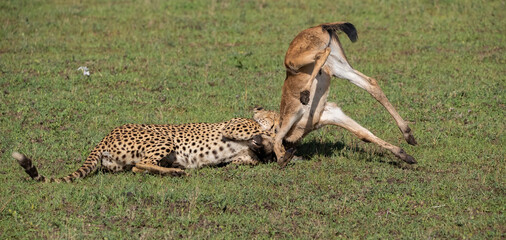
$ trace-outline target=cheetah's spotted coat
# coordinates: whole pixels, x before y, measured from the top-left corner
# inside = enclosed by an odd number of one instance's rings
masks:
[[[258,108],[255,111],[254,119],[236,118],[221,123],[196,123],[176,125],[160,125],[128,124],[113,129],[93,150],[79,169],[66,177],[54,179],[39,175],[31,160],[16,151],[12,155],[32,178],[39,181],[52,182],[69,182],[75,179],[85,177],[96,169],[100,161],[104,170],[114,172],[129,170],[136,172],[147,172],[157,174],[178,176],[185,175],[184,169],[218,165],[231,162],[235,163],[256,164],[260,159],[272,155],[274,132],[274,127],[279,117],[276,113]]]

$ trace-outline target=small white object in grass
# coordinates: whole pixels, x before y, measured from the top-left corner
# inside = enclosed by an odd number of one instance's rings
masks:
[[[88,68],[84,66],[79,67],[77,70],[79,70],[83,71],[83,75],[86,76],[90,76],[90,73]]]

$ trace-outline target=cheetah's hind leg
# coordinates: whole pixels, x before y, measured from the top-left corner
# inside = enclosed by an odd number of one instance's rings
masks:
[[[146,164],[138,163],[132,169],[133,172],[138,173],[147,173],[165,176],[173,176],[177,177],[182,176],[187,176],[187,174],[184,170],[177,168],[170,168],[162,167],[150,164]]]
[[[133,172],[138,173],[147,173],[165,176],[177,176],[175,177],[183,176],[187,176],[187,173],[182,169],[178,168],[164,167],[156,165],[154,159],[152,158],[145,158],[145,159],[135,165],[132,169]]]

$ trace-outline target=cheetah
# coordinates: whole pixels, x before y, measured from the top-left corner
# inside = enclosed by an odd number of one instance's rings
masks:
[[[77,179],[86,177],[97,169],[100,161],[101,168],[107,172],[132,171],[136,173],[146,173],[175,176],[183,176],[187,175],[184,169],[199,168],[206,166],[216,166],[230,163],[255,165],[262,160],[268,160],[272,157],[275,127],[280,116],[276,113],[257,106],[254,110],[254,119],[242,118],[234,118],[228,121],[216,123],[195,123],[176,125],[168,124],[162,125],[128,124],[113,129],[93,150],[79,169],[65,177],[57,178],[47,178],[39,174],[36,168],[28,157],[18,152],[13,152],[12,155],[31,178],[37,181],[46,182],[71,182]]]

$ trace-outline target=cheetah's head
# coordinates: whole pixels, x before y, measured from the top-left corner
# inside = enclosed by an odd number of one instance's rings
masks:
[[[256,107],[255,106],[253,119],[261,125],[263,131],[275,130],[279,123],[280,116],[277,112],[269,110],[266,110],[261,107]]]
[[[280,117],[278,113],[274,111],[266,110],[261,107],[256,107],[254,110],[254,114],[253,119],[261,126],[261,130],[269,132],[268,134],[256,135],[250,143],[256,146],[250,146],[251,149],[255,149],[258,156],[264,161],[270,161],[276,159],[273,151],[274,143],[274,137],[279,121]]]

